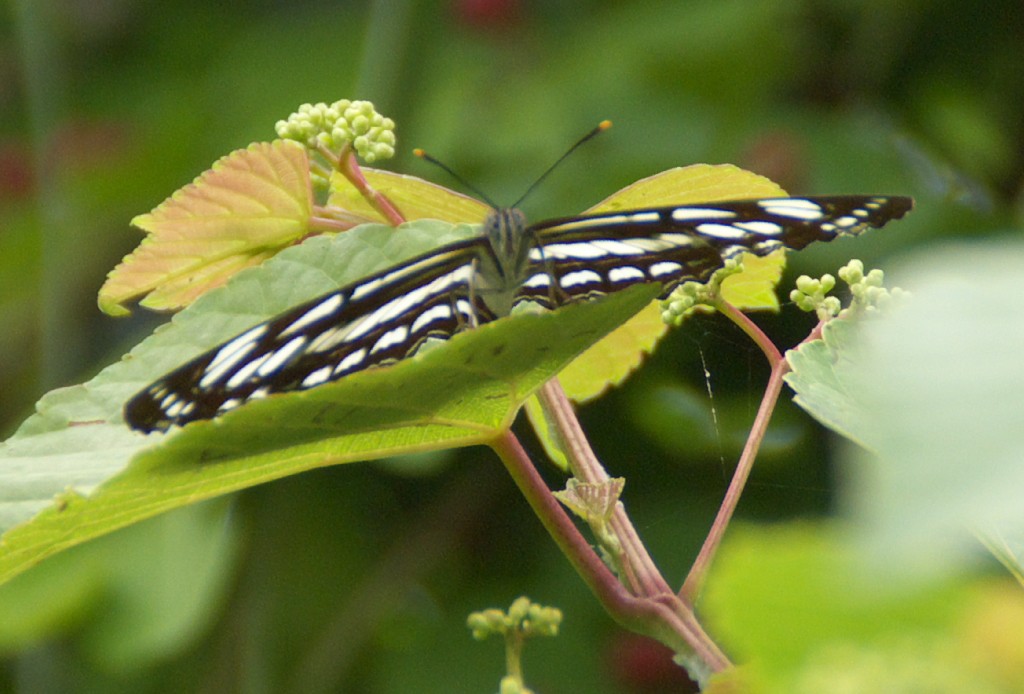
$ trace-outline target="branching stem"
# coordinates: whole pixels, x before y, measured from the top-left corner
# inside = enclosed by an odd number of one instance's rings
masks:
[[[742,329],[763,352],[772,370],[749,436],[717,516],[690,573],[678,593],[673,593],[644,546],[620,501],[616,504],[608,524],[620,547],[614,562],[621,576],[617,578],[594,551],[544,483],[510,431],[492,444],[549,532],[608,612],[625,627],[658,639],[675,650],[678,659],[687,662],[693,675],[698,676],[730,667],[728,659],[702,629],[691,608],[737,506],[790,368],[782,353],[751,319],[723,299],[717,299],[714,306]],[[571,405],[556,378],[541,387],[537,397],[566,454],[573,475],[582,483],[603,484],[610,478],[588,443]],[[819,339],[823,323],[819,323],[804,341]]]
[[[512,431],[505,431],[490,443],[521,491],[556,543],[611,616],[630,630],[653,637],[666,644],[681,656],[697,663],[698,676],[723,670],[731,666],[727,658],[702,629],[688,606],[670,591],[654,595],[637,596],[628,591],[598,556],[545,484]],[[657,581],[665,583],[658,574]]]
[[[757,325],[746,315],[727,302],[719,298],[715,303],[715,307],[741,328],[761,349],[772,369],[767,385],[746,443],[716,517],[697,557],[679,593],[680,597],[690,603],[696,599],[727,527],[733,516],[751,471],[784,384],[784,377],[790,370],[789,364],[778,349]],[[820,338],[823,321],[819,323],[803,342]]]
[[[582,429],[571,404],[557,379],[551,379],[538,392],[538,399],[566,446],[566,452],[573,475],[582,482],[594,484],[608,482],[609,476],[593,451]],[[634,592],[643,595],[653,595],[671,591],[669,585],[665,582],[634,528],[620,501],[613,512],[609,525],[622,547],[624,569]]]

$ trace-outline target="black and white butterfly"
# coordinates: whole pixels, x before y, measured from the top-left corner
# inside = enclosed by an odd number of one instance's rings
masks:
[[[839,196],[835,197],[760,199],[645,209],[549,220],[529,226],[516,208],[495,209],[488,217],[481,236],[451,243],[309,301],[252,328],[170,372],[131,398],[125,408],[125,419],[131,427],[148,432],[213,417],[253,400],[277,393],[309,389],[370,367],[405,359],[428,337],[445,339],[462,330],[506,316],[518,303],[529,300],[551,308],[624,289],[638,283],[661,283],[663,297],[684,280],[705,281],[729,259],[743,252],[765,255],[780,248],[800,249],[814,241],[827,241],[841,235],[853,235],[901,217],[913,206],[910,197]]]

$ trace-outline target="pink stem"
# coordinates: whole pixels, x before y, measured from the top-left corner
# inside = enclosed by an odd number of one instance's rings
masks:
[[[628,629],[657,639],[671,648],[678,654],[693,654],[702,669],[717,673],[732,666],[729,660],[703,630],[690,609],[671,592],[651,596],[637,597],[627,590],[598,556],[545,484],[522,447],[511,431],[506,430],[490,443],[521,491],[556,543],[611,616]]]
[[[715,301],[715,307],[735,323],[760,347],[771,367],[771,373],[760,405],[745,446],[717,515],[698,555],[679,593],[679,597],[691,603],[696,599],[728,525],[733,516],[749,476],[784,384],[784,377],[790,370],[788,363],[778,349],[749,317],[722,299]],[[819,323],[804,341],[820,338],[823,323]]]
[[[355,156],[350,147],[346,147],[339,156],[337,165],[338,171],[344,175],[377,212],[381,214],[390,225],[397,226],[405,222],[405,218],[387,197],[372,188],[361,171]]]

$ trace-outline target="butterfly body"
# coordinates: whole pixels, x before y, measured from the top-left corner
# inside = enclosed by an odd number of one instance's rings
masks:
[[[309,389],[367,368],[404,359],[429,337],[446,338],[465,329],[508,315],[517,304],[528,300],[550,308],[614,292],[639,283],[661,283],[663,297],[684,280],[704,281],[729,259],[747,251],[762,256],[780,248],[799,249],[814,241],[856,234],[902,216],[913,206],[909,197],[843,196],[824,198],[777,198],[634,210],[550,220],[528,226],[522,213],[512,207],[494,210],[484,224],[483,235],[445,245],[295,307],[202,354],[148,386],[126,403],[125,419],[133,427],[147,432],[214,416],[275,393]]]
[[[493,316],[506,316],[512,311],[519,289],[528,276],[531,262],[532,236],[527,230],[526,218],[520,210],[515,208],[499,208],[490,213],[484,223],[483,235],[489,243],[483,248],[473,275],[472,286]]]

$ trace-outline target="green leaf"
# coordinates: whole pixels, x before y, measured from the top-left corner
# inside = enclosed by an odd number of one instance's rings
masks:
[[[845,502],[863,524],[875,560],[897,565],[910,574],[959,569],[979,553],[973,531],[995,532],[1013,547],[1024,539],[1024,401],[1020,395],[1024,377],[1024,294],[1020,286],[1020,270],[1024,265],[1024,243],[994,242],[986,244],[960,244],[921,254],[896,273],[912,295],[878,320],[866,322],[851,358],[840,361],[837,370],[856,404],[850,423],[875,455],[862,450],[848,450],[850,488]]]
[[[748,311],[756,310],[778,312],[779,302],[776,289],[785,266],[785,252],[780,250],[769,255],[761,257],[746,253],[741,256],[743,268],[742,272],[730,275],[722,283],[720,292],[723,298],[739,310]]]
[[[532,396],[525,402],[524,411],[537,438],[544,449],[549,461],[565,473],[570,471],[570,461],[566,446],[555,423],[548,417],[547,412],[542,406],[538,397]]]
[[[768,179],[731,165],[699,165],[670,169],[638,181],[622,189],[586,211],[592,213],[639,208],[763,197],[785,196],[785,191]],[[575,359],[558,377],[568,397],[580,404],[595,399],[614,386],[620,385],[636,370],[669,329],[661,319],[660,306],[655,302]],[[723,284],[724,297],[740,309],[778,309],[777,297],[774,290],[785,262],[783,253],[774,253],[765,258],[756,258],[748,254],[744,256],[744,271],[731,276]],[[564,469],[567,465],[566,457],[546,421],[539,402],[531,400],[526,407],[531,423],[550,459]]]
[[[56,390],[44,396],[36,406],[37,414],[29,418],[18,431],[19,435],[59,431],[67,427],[88,424],[93,428],[110,419],[120,425],[120,408],[125,400],[150,382],[193,357],[288,308],[442,244],[453,242],[478,233],[472,226],[422,221],[395,228],[383,225],[365,225],[334,237],[316,237],[283,251],[262,266],[239,274],[229,284],[230,290],[206,294],[131,352],[120,364],[112,365],[86,384]],[[89,435],[82,433],[83,444],[88,448]]]
[[[0,450],[0,487],[6,494],[0,513],[8,523],[22,521],[61,493],[58,503],[5,535],[0,550],[0,582],[65,548],[170,509],[316,467],[418,451],[486,443],[509,426],[523,400],[573,358],[649,302],[657,288],[642,285],[605,299],[551,313],[518,316],[480,327],[389,368],[370,370],[309,391],[260,400],[210,422],[199,422],[171,435],[130,433],[121,422],[121,403],[162,373],[257,322],[385,264],[474,231],[437,222],[418,222],[401,230],[371,225],[333,238],[318,237],[283,252],[262,267],[240,274],[224,289],[205,296],[89,383],[49,394],[40,401],[37,412]],[[148,443],[126,471],[108,480]]]
[[[731,165],[714,165],[699,164],[670,169],[640,180],[622,189],[585,212],[592,213],[641,208],[754,198],[785,196],[785,191],[769,179]],[[654,307],[639,315],[575,361],[560,379],[568,396],[578,402],[585,402],[602,394],[608,387],[621,384],[653,349],[667,331],[667,325],[660,320],[660,311]],[[783,253],[776,253],[751,264],[748,273],[746,262],[751,256],[746,256],[743,272],[730,277],[723,286],[724,297],[741,309],[778,309],[774,290],[785,262]]]
[[[824,426],[862,445],[871,435],[858,427],[862,404],[852,397],[850,379],[856,369],[850,362],[852,358],[852,344],[858,331],[862,326],[862,321],[843,319],[830,321],[823,327],[822,339],[805,343],[785,354],[792,369],[785,377],[785,381],[796,393],[794,401]]]
[[[215,607],[227,589],[235,546],[234,526],[226,520],[230,504],[217,502],[194,505],[147,521],[53,557],[34,570],[0,586],[0,653],[23,649],[73,629],[91,661],[113,671],[165,659],[187,646],[197,630],[205,629],[217,614]],[[104,606],[102,610],[93,609],[98,602]]]
[[[998,657],[968,658],[968,652],[991,653],[992,647],[1020,648],[1019,627],[1007,635],[978,632],[979,598],[991,596],[990,586],[958,582],[943,582],[900,590],[892,585],[888,572],[868,570],[860,561],[853,533],[825,526],[792,524],[766,527],[734,526],[722,547],[699,604],[707,626],[735,660],[748,666],[760,692],[902,692],[1019,691],[990,688],[991,667]],[[1002,607],[1015,606],[1011,613],[1020,613],[1022,602],[1019,593]],[[1020,657],[1016,655],[1015,676],[1020,685]],[[963,680],[976,680],[977,687],[962,688]],[[820,684],[822,674],[827,674],[826,685]]]
[[[1024,542],[1024,538],[1017,537],[1013,542],[1009,541],[998,532],[981,533],[979,538],[988,550],[1016,580],[1020,586],[1024,588]]]
[[[653,302],[598,343],[594,345],[572,362],[558,377],[568,395],[576,402],[583,403],[598,398],[611,387],[620,385],[640,366],[646,355],[652,352],[668,327],[662,320],[658,302]],[[595,370],[595,365],[600,365],[600,370]]]
[[[696,164],[691,166],[673,168],[640,180],[618,191],[586,212],[600,212],[672,205],[697,204],[707,202],[785,196],[786,192],[770,179],[729,164],[721,165]]]

